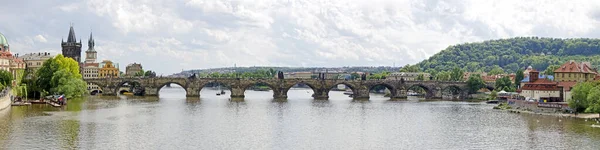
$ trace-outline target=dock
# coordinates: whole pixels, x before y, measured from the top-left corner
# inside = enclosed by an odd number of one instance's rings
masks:
[[[46,101],[47,104],[52,106],[55,107],[60,107],[63,106],[59,104],[51,101]]]
[[[10,105],[13,106],[28,106],[32,104],[28,102],[27,102],[14,102]]]

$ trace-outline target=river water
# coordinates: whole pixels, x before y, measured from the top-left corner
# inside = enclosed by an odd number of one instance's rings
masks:
[[[600,148],[600,128],[590,127],[597,122],[577,119],[511,113],[492,109],[493,105],[465,102],[408,100],[404,101],[389,101],[381,95],[371,94],[371,101],[353,101],[341,92],[331,92],[329,101],[311,100],[311,90],[303,89],[290,90],[288,101],[273,101],[271,92],[247,91],[245,101],[230,101],[228,96],[215,96],[216,91],[209,88],[202,90],[200,99],[185,98],[185,92],[180,87],[162,88],[159,98],[143,98],[130,96],[110,97],[91,96],[80,100],[71,100],[66,108],[61,109],[40,105],[14,107],[0,111],[0,149],[596,149]]]

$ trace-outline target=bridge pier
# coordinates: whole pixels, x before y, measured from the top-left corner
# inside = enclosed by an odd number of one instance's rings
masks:
[[[185,89],[186,91],[186,97],[200,97],[200,92],[201,88],[193,87],[189,87]]]
[[[391,97],[389,98],[394,99],[406,99],[407,97],[407,93],[405,89],[396,89],[395,95],[391,95]]]
[[[233,98],[243,98],[246,96],[244,95],[245,89],[238,87],[231,87],[231,93],[230,97]]]
[[[155,87],[144,87],[144,96],[159,96],[159,91],[158,91],[159,89]]]
[[[361,89],[357,89],[353,90],[354,95],[353,98],[355,100],[369,100],[370,96],[369,97],[370,92],[369,89],[365,88],[359,88]]]
[[[315,100],[328,100],[329,96],[329,94],[328,96],[329,91],[330,90],[321,88],[319,89],[314,89],[314,92],[312,96]]]
[[[278,90],[273,89],[273,95],[274,99],[286,99],[288,98],[287,93],[288,91],[282,88],[281,88]]]

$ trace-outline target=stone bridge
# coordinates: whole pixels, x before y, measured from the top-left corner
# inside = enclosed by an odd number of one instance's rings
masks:
[[[254,85],[261,83],[270,87],[273,92],[273,97],[277,99],[283,99],[287,98],[287,92],[295,85],[301,83],[310,87],[314,91],[313,98],[318,99],[328,99],[330,90],[341,84],[345,85],[352,90],[354,99],[368,99],[370,90],[379,85],[383,86],[390,90],[392,99],[399,99],[407,97],[407,91],[411,88],[417,86],[423,88],[426,92],[425,97],[431,99],[437,99],[442,97],[442,91],[453,87],[459,94],[461,98],[468,96],[466,82],[419,81],[383,80],[351,80],[329,79],[322,80],[312,79],[248,79],[226,78],[172,78],[158,77],[156,78],[113,78],[91,79],[85,79],[86,82],[98,85],[102,90],[104,95],[116,95],[120,87],[127,83],[132,83],[137,82],[140,86],[145,87],[145,96],[158,96],[160,89],[170,84],[176,84],[185,89],[187,97],[200,97],[200,90],[208,84],[217,83],[230,88],[232,98],[243,98],[245,90]],[[488,88],[492,88],[493,85],[488,84]]]

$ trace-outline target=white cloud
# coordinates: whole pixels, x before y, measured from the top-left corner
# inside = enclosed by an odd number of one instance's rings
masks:
[[[75,22],[77,35],[85,35],[92,27],[96,40],[96,48],[102,58],[111,59],[124,65],[133,62],[141,62],[145,68],[168,74],[187,69],[231,66],[235,63],[239,66],[270,65],[293,66],[356,66],[416,63],[453,44],[519,36],[544,36],[569,38],[576,37],[599,37],[600,1],[556,1],[552,0],[524,1],[511,0],[503,1],[483,1],[477,0],[455,1],[433,0],[422,1],[406,0],[333,0],[329,1],[315,0],[160,0],[101,0],[73,1],[50,0],[46,3],[31,3],[26,1],[21,5],[27,8],[15,9],[1,5],[0,9],[7,10],[8,14],[0,14],[0,18],[7,18],[11,24],[0,24],[1,32],[11,35],[11,49],[24,51],[59,50],[59,39],[66,36],[69,22]],[[57,8],[63,11],[57,14],[41,8]]]
[[[47,42],[47,39],[42,35],[38,35],[40,34],[37,35],[34,37],[35,41],[45,43]]]

